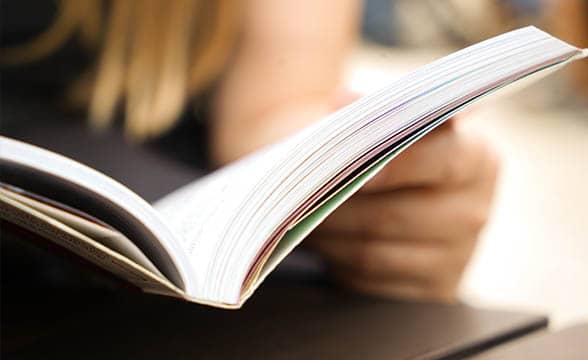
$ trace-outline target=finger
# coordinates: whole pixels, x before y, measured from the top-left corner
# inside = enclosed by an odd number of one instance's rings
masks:
[[[470,105],[461,110],[446,122],[448,125],[453,126],[459,123],[466,121],[473,118],[473,114],[477,111],[477,106],[475,105]]]
[[[484,139],[472,132],[456,126],[447,125],[433,131],[395,158],[362,188],[362,192],[375,192],[406,187],[441,185],[460,185],[476,179],[480,176],[480,168],[484,166],[486,162],[495,160],[495,155]]]
[[[347,272],[333,271],[334,276],[337,281],[343,285],[350,288],[363,293],[390,298],[417,300],[426,301],[437,301],[449,303],[455,302],[459,279],[457,279],[450,283],[424,284],[417,282],[407,280],[401,281],[396,280],[384,281],[362,276]]]
[[[480,181],[468,187],[453,189],[443,189],[415,188],[400,190],[385,194],[360,194],[344,203],[317,228],[318,233],[340,232],[351,233],[366,237],[395,238],[399,239],[406,238],[425,241],[436,241],[451,242],[464,237],[476,235],[485,223],[490,213],[491,198],[494,190],[494,181]]]
[[[361,94],[352,90],[345,88],[341,88],[336,91],[331,100],[330,106],[333,110],[337,110],[357,100],[361,97]]]
[[[359,276],[387,280],[398,280],[432,284],[443,282],[443,279],[448,277],[452,278],[460,275],[471,254],[472,248],[469,239],[462,241],[469,244],[452,247],[436,245],[423,246],[417,242],[397,242],[390,239],[371,239],[367,242],[365,238],[333,236],[314,240],[311,246],[323,256],[329,264]]]

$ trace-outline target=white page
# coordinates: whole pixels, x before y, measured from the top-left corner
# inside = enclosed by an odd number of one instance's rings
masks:
[[[65,187],[71,187],[72,191],[82,191],[93,199],[96,203],[117,214],[134,227],[142,236],[131,240],[137,244],[143,243],[141,247],[151,249],[150,259],[165,276],[178,287],[188,290],[196,281],[189,278],[193,272],[189,261],[173,234],[161,220],[159,216],[149,204],[130,190],[121,184],[101,173],[75,161],[47,150],[6,137],[0,135],[0,165],[31,171],[31,176],[50,179],[57,182],[63,183]],[[22,184],[11,184],[18,186]]]
[[[262,153],[257,153],[225,167],[210,175],[184,187],[163,198],[154,204],[155,209],[159,212],[169,227],[173,229],[183,248],[191,260],[197,281],[200,286],[192,296],[200,296],[205,290],[205,284],[209,279],[208,269],[215,256],[214,252],[227,226],[238,212],[240,207],[247,197],[251,195],[250,190],[259,184],[259,179],[270,172],[276,164],[284,163],[288,161],[293,148],[300,140],[315,129],[311,126],[295,136],[273,146]]]
[[[145,269],[116,252],[109,249],[93,239],[29,206],[13,199],[0,192],[0,218],[24,228],[69,250],[83,258],[120,277],[134,284],[145,291],[181,297],[181,291],[166,279]]]
[[[210,176],[198,183],[184,188],[164,199],[156,205],[172,228],[180,235],[200,277],[197,296],[205,300],[237,303],[241,295],[241,286],[259,252],[286,223],[319,189],[333,179],[342,170],[369,154],[374,145],[392,141],[399,133],[411,134],[417,124],[423,124],[482,94],[550,64],[568,59],[578,54],[576,49],[536,29],[526,28],[458,52],[422,68],[374,94],[366,97],[321,121],[285,142],[262,150]]]
[[[140,249],[121,233],[113,229],[75,214],[24,195],[7,188],[0,187],[0,194],[19,202],[56,220],[62,223],[117,252],[144,267],[148,270],[159,276],[164,277],[159,271],[141,251]]]

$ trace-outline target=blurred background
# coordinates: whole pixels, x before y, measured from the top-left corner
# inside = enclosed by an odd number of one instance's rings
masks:
[[[461,290],[462,299],[469,304],[547,313],[552,320],[551,326],[557,328],[588,320],[588,61],[582,61],[518,91],[486,100],[471,113],[468,125],[486,134],[496,146],[502,159],[502,164],[492,217],[483,234],[473,260],[468,269]],[[531,24],[549,32],[578,47],[588,47],[588,0],[367,0],[364,9],[363,40],[348,63],[347,82],[351,88],[362,93],[371,92],[412,69],[465,46],[511,29]]]

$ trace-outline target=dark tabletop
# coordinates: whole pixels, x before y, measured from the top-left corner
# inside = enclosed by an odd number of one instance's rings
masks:
[[[2,358],[75,358],[96,359],[100,358],[237,359],[397,359],[414,358],[427,359],[460,358],[544,327],[546,318],[505,312],[481,310],[459,305],[446,305],[380,300],[349,293],[326,286],[286,284],[274,281],[267,284],[240,310],[220,310],[163,297],[123,291],[71,291],[29,293],[26,298],[15,292],[3,298]]]

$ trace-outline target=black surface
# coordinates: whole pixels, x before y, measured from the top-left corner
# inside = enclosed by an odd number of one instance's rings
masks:
[[[3,306],[2,358],[75,358],[96,359],[100,358],[239,359],[392,359],[415,358],[426,359],[459,358],[479,351],[497,343],[534,331],[547,325],[545,318],[503,312],[479,310],[468,307],[378,300],[336,290],[328,287],[271,284],[267,284],[239,311],[214,309],[163,297],[119,292],[79,293],[72,292],[31,294],[25,300],[18,294],[6,297]]]

